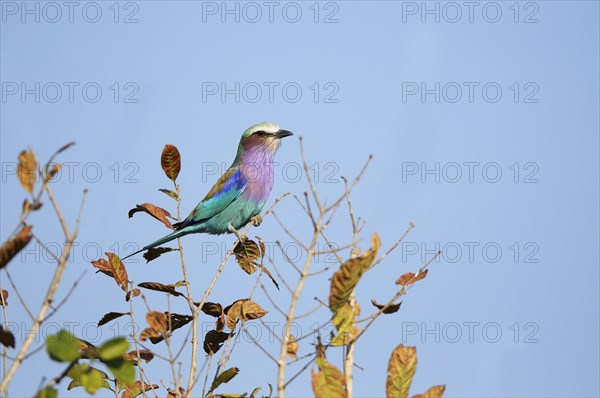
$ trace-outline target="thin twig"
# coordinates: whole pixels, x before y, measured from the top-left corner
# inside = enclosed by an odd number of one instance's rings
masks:
[[[4,269],[4,270],[8,278],[10,284],[13,289],[17,295],[18,298],[21,304],[28,314],[32,321],[36,319],[35,318],[33,314],[27,305],[24,299],[21,295],[9,272],[7,268]]]
[[[87,190],[84,190],[78,218],[76,222],[76,227],[72,234],[68,229],[62,213],[49,185],[45,184],[45,189],[52,204],[65,236],[65,242],[61,256],[53,277],[51,281],[38,314],[33,323],[10,369],[0,385],[0,392],[6,391],[9,383],[22,362],[30,346],[33,342],[48,311],[66,268],[71,250],[78,233],[78,227],[85,201]]]

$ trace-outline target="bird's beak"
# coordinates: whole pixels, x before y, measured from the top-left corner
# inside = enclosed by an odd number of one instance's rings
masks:
[[[279,139],[293,135],[293,133],[287,130],[280,129],[274,136]]]

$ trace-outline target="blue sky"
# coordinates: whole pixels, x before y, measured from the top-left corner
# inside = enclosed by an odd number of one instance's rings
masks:
[[[439,247],[443,252],[425,280],[411,290],[398,314],[383,317],[370,329],[356,353],[355,396],[384,395],[388,355],[398,343],[417,346],[419,362],[412,393],[422,393],[432,384],[446,383],[446,396],[599,396],[599,117],[599,3],[594,1],[482,2],[475,3],[360,1],[268,3],[167,1],[46,3],[1,1],[0,50],[1,95],[0,154],[2,166],[0,235],[3,241],[16,225],[24,193],[12,171],[19,151],[31,145],[42,160],[67,141],[78,143],[59,157],[66,164],[54,188],[68,219],[73,223],[83,188],[89,189],[80,238],[58,297],[87,269],[70,302],[43,328],[44,335],[66,326],[94,343],[129,331],[125,321],[97,330],[93,325],[105,312],[129,310],[118,288],[106,276],[93,274],[89,261],[106,250],[126,253],[165,234],[164,226],[140,214],[128,221],[127,210],[146,201],[174,210],[173,202],[156,189],[170,187],[160,168],[159,155],[165,143],[177,145],[184,160],[180,177],[184,214],[194,207],[233,158],[241,132],[251,124],[269,120],[304,137],[307,155],[322,195],[331,200],[344,189],[341,176],[354,177],[370,153],[375,158],[354,194],[355,212],[367,221],[364,237],[376,230],[388,248],[412,221],[417,225],[397,251],[362,281],[357,294],[366,315],[372,298],[383,303],[396,292],[391,281],[404,272],[416,270]],[[276,368],[251,342],[241,341],[230,362],[242,371],[223,391],[246,391],[275,382]],[[183,239],[197,296],[203,292],[232,237],[196,236]],[[48,255],[32,243],[25,255],[14,260],[9,269],[24,294],[39,302],[52,269]],[[300,194],[308,187],[298,179],[300,156],[296,137],[280,148],[272,199],[287,191]],[[31,396],[43,375],[52,377],[61,370],[41,353],[25,363],[11,385],[12,396]],[[175,256],[165,256],[145,266],[142,261],[127,263],[132,280],[174,282],[182,278]],[[210,299],[226,304],[249,293],[254,281],[230,262]],[[37,235],[55,248],[60,242],[59,226],[48,205],[31,219]],[[311,228],[291,199],[281,203],[277,213],[306,240]],[[314,295],[325,300],[328,274],[307,284],[301,309],[312,309]],[[270,216],[256,232],[268,242],[292,243]],[[13,292],[8,313],[20,342],[28,321]],[[288,396],[311,395],[308,371],[289,386]],[[339,245],[349,238],[347,216],[343,213],[330,232]],[[282,320],[261,291],[254,298],[270,311],[267,320],[281,329]],[[299,324],[305,330],[329,317],[326,310]],[[147,293],[153,308],[166,309],[163,296]],[[148,369],[159,378],[168,368],[157,360]],[[286,291],[271,292],[285,307]],[[341,352],[330,351],[331,360],[339,364]],[[275,352],[263,328],[262,341]],[[283,258],[273,250],[274,260],[283,267]],[[61,392],[64,396],[78,396],[81,392]],[[306,343],[300,353],[314,349]],[[2,273],[2,287],[10,290]],[[323,268],[328,259],[314,265]]]

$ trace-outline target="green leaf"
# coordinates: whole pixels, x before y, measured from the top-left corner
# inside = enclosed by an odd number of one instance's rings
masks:
[[[108,361],[101,361],[106,365],[117,380],[121,385],[128,385],[133,383],[135,379],[135,370],[132,362],[126,360],[121,357],[121,358]]]
[[[94,394],[98,389],[103,388],[111,389],[106,379],[108,376],[107,374],[86,364],[75,364],[70,370],[67,375],[74,380],[68,386],[69,390],[82,385],[88,393]]]
[[[121,337],[117,337],[106,342],[101,345],[98,349],[100,357],[103,361],[109,361],[120,358],[129,350],[130,345],[125,338]]]
[[[372,237],[372,247],[368,250],[360,257],[352,258],[343,263],[341,267],[332,275],[331,282],[329,300],[329,307],[334,313],[347,302],[363,274],[370,268],[376,256],[381,243],[376,232]]]
[[[80,358],[79,347],[79,340],[66,330],[61,330],[55,335],[51,335],[46,338],[46,349],[50,357],[54,360],[60,362],[71,362]]]
[[[178,197],[177,193],[167,189],[159,189],[159,191],[164,193],[170,197],[176,200],[178,199]]]
[[[317,373],[311,370],[312,385],[313,391],[316,397],[347,397],[347,391],[344,376],[334,365],[330,363],[323,357],[319,357],[317,360],[317,364],[319,368],[319,372]]]
[[[354,310],[350,304],[346,303],[336,311],[332,321],[338,332],[336,336],[331,340],[330,344],[333,346],[341,346],[349,344],[356,336],[358,332],[358,328],[355,327],[355,317]]]
[[[213,382],[208,393],[210,394],[213,391],[220,385],[228,382],[232,379],[239,373],[239,369],[235,367],[226,370],[220,374],[219,375]]]
[[[255,398],[258,393],[261,389],[261,387],[256,387],[252,392],[250,396],[250,398]]]
[[[417,363],[416,348],[414,347],[406,347],[401,344],[394,349],[391,355],[388,365],[388,374],[386,384],[386,396],[402,398],[408,397],[410,386],[416,370]]]
[[[35,398],[57,398],[58,394],[57,390],[53,388],[48,386],[38,392],[35,396]]]

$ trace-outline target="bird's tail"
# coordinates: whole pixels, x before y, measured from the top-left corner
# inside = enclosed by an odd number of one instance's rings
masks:
[[[183,229],[179,229],[145,246],[141,249],[127,256],[122,258],[122,260],[126,259],[134,255],[149,249],[154,248],[182,236],[190,232]]]

